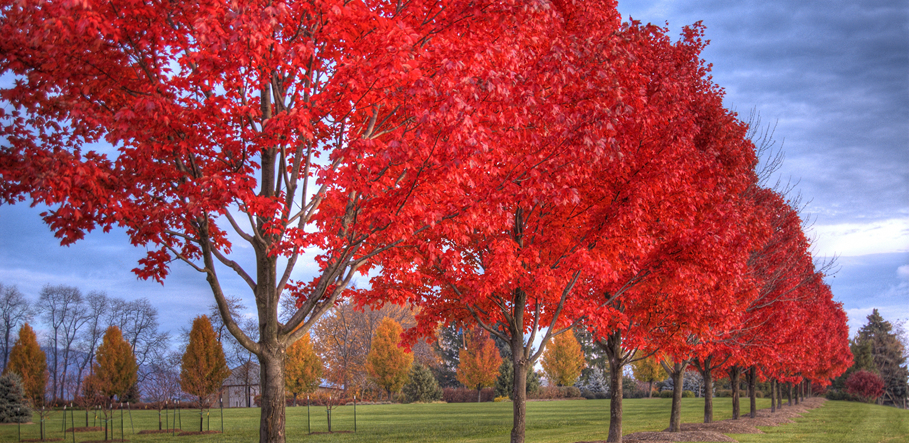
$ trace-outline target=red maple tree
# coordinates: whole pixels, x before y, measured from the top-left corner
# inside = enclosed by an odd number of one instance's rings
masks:
[[[81,239],[88,230],[123,227],[133,244],[149,250],[135,271],[141,278],[164,279],[173,260],[183,261],[207,279],[230,334],[258,357],[263,375],[260,441],[284,442],[283,352],[342,296],[355,273],[367,271],[373,258],[462,211],[465,202],[454,185],[482,179],[502,152],[489,136],[522,112],[524,96],[515,63],[529,44],[522,36],[541,30],[540,11],[521,2],[471,1],[354,2],[331,0],[292,3],[243,0],[238,2],[138,3],[126,1],[1,1],[0,73],[14,77],[16,83],[0,92],[7,106],[1,110],[0,201],[10,203],[27,200],[52,207],[42,216],[65,245]],[[255,296],[260,328],[258,341],[249,338],[227,312],[222,273],[235,273]],[[278,320],[279,297],[286,292],[298,298],[298,309],[285,324]],[[315,277],[294,274],[297,263],[314,260]]]

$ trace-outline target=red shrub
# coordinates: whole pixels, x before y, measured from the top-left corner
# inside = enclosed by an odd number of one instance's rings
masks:
[[[879,375],[865,370],[861,370],[852,374],[846,381],[846,387],[848,393],[862,397],[868,401],[872,401],[878,398],[884,393],[885,384]]]

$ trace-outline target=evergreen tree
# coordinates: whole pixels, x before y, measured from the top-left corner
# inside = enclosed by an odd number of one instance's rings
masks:
[[[430,370],[425,366],[418,363],[414,363],[411,369],[408,382],[404,385],[403,390],[406,401],[411,403],[418,402],[431,402],[441,400],[443,396],[442,390]]]
[[[499,376],[496,378],[495,387],[496,396],[501,397],[507,396],[511,398],[513,391],[514,384],[513,375],[513,364],[510,358],[505,358],[499,368]],[[542,383],[540,375],[530,366],[527,371],[526,393],[536,393],[540,388]]]
[[[463,344],[463,339],[461,329],[453,325],[441,326],[438,331],[438,338],[434,344],[434,350],[442,363],[431,369],[440,386],[444,388],[452,388],[458,386],[456,371],[459,364],[458,356],[459,350]]]
[[[893,329],[892,324],[882,318],[876,308],[867,318],[869,322],[860,329],[855,341],[858,346],[870,346],[873,363],[873,371],[878,373],[885,383],[884,398],[895,404],[901,405],[909,392],[909,386],[906,381],[909,377],[909,372],[903,346]]]
[[[604,370],[597,366],[593,366],[584,369],[581,376],[575,386],[579,388],[585,398],[598,398],[596,399],[608,398],[609,386],[609,382]]]
[[[17,374],[11,372],[0,377],[0,423],[27,423],[31,418],[32,413],[25,399],[24,391],[21,379]]]
[[[39,347],[35,333],[27,322],[20,329],[18,338],[10,352],[9,362],[3,374],[15,373],[20,377],[26,397],[32,406],[36,407],[43,404],[48,375],[45,353]]]

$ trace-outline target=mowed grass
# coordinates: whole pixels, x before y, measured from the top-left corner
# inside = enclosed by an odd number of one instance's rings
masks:
[[[357,405],[357,433],[338,433],[354,430],[353,406],[343,406],[332,411],[333,434],[309,434],[306,406],[287,407],[287,442],[502,442],[508,440],[511,427],[512,403],[441,404]],[[827,402],[824,407],[812,411],[794,424],[764,429],[766,435],[734,435],[740,442],[909,442],[909,411],[886,407],[844,402]],[[605,439],[608,431],[609,400],[566,400],[528,403],[527,442],[573,442]],[[157,412],[132,410],[132,424],[128,413],[123,413],[124,438],[131,442],[170,442],[181,443],[224,442],[258,442],[259,408],[224,409],[224,434],[173,437],[169,434],[136,435],[133,430],[157,429]],[[640,431],[658,431],[668,427],[670,399],[625,399],[623,430],[625,434]],[[703,417],[703,399],[688,398],[683,400],[682,422],[700,422]],[[62,412],[55,412],[45,423],[46,438],[62,439]],[[327,432],[325,407],[311,407],[310,412],[312,432]],[[198,430],[199,410],[182,410],[180,415],[181,429],[188,431]],[[715,401],[715,420],[731,418],[731,399],[721,398]],[[0,442],[16,442],[17,425],[2,425],[0,429]],[[22,439],[39,439],[39,424],[22,425]],[[104,440],[103,432],[75,433],[75,442]],[[220,410],[212,409],[206,425],[213,431],[221,429]],[[116,412],[114,421],[110,423],[116,439],[120,439],[120,413]],[[76,426],[85,426],[85,412],[75,411]],[[759,399],[758,408],[769,407],[769,400]],[[65,433],[67,443],[73,441],[73,433]],[[73,425],[67,412],[67,429]],[[747,401],[742,404],[744,413],[748,411]],[[90,415],[89,426],[94,424]]]
[[[909,442],[909,411],[886,406],[840,401],[827,401],[823,407],[813,409],[803,416],[794,419],[794,423],[771,427],[758,427],[766,434],[753,434],[747,435],[729,434],[741,443],[823,442],[830,443],[902,443]]]

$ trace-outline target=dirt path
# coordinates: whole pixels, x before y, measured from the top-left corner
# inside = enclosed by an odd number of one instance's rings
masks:
[[[738,441],[724,434],[755,434],[764,433],[756,426],[776,426],[787,423],[792,423],[792,418],[798,417],[810,410],[821,406],[827,400],[823,398],[814,397],[803,400],[798,406],[785,406],[772,414],[769,408],[757,410],[755,419],[745,416],[737,420],[730,419],[711,423],[681,423],[681,432],[674,433],[668,432],[668,429],[661,432],[637,432],[623,436],[623,442],[628,443],[644,442],[649,443],[694,442],[734,442]],[[594,442],[578,442],[581,443],[605,443],[605,441],[596,441]]]

